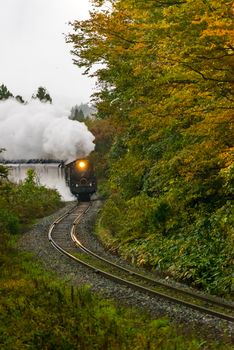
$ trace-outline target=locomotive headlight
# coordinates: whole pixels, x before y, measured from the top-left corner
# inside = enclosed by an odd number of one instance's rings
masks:
[[[82,160],[80,161],[78,161],[77,164],[76,164],[79,170],[85,170],[87,167],[87,162],[86,162]]]

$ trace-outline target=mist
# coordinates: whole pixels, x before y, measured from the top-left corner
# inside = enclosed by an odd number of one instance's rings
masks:
[[[70,160],[87,156],[95,147],[93,134],[88,129],[86,125],[82,123],[68,119],[70,111],[63,107],[48,103],[43,103],[38,100],[32,100],[26,105],[20,103],[13,99],[9,99],[4,101],[0,101],[0,147],[7,150],[0,154],[6,159],[12,160],[23,159],[47,159]]]

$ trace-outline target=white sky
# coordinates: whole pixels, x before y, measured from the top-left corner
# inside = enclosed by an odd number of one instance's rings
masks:
[[[68,107],[83,102],[89,102],[89,98],[94,89],[95,81],[87,77],[82,75],[82,70],[72,63],[72,57],[70,53],[72,46],[65,43],[65,39],[63,33],[67,34],[72,28],[68,26],[68,22],[77,19],[84,19],[88,17],[88,11],[92,8],[88,0],[0,0],[0,84],[4,83],[14,95],[22,95],[24,99],[29,100],[32,94],[35,93],[39,86],[43,86],[47,88],[54,102],[59,103]]]

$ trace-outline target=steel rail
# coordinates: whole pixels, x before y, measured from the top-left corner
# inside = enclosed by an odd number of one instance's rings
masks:
[[[125,285],[141,292],[147,293],[150,296],[162,298],[171,302],[182,305],[194,310],[204,313],[204,314],[219,318],[227,321],[234,322],[234,317],[230,315],[225,314],[206,308],[202,306],[191,303],[168,295],[140,285],[116,276],[98,268],[82,260],[71,254],[64,249],[58,244],[55,241],[52,237],[52,233],[54,229],[58,224],[72,213],[77,208],[77,206],[70,210],[66,213],[53,222],[49,230],[48,236],[49,240],[53,247],[63,254],[82,265],[103,276],[120,284]],[[90,206],[88,205],[78,216],[74,221],[72,225],[71,232],[72,237],[75,231],[76,226],[84,214],[86,213]],[[194,299],[198,296],[193,294]],[[228,306],[225,303],[222,307]],[[177,291],[176,287],[172,287]],[[126,268],[121,267],[122,270]],[[143,275],[137,274],[141,277]],[[101,258],[105,260],[107,259]],[[211,300],[208,301],[211,302]]]
[[[213,305],[219,306],[223,308],[226,308],[230,310],[234,310],[234,306],[215,299],[211,297],[204,296],[188,290],[185,290],[181,288],[169,285],[160,281],[159,281],[147,276],[145,276],[134,271],[126,268],[111,261],[106,259],[90,250],[81,243],[78,239],[76,235],[75,228],[77,224],[74,221],[73,226],[71,232],[71,237],[73,241],[79,248],[85,252],[106,263],[127,273],[132,276],[135,276],[141,279],[167,289],[173,291],[192,297],[199,300],[207,302]]]

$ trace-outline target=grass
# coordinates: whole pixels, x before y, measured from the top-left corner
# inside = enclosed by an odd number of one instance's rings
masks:
[[[12,246],[8,244],[7,235],[2,240],[0,260],[1,267],[0,278],[0,350],[41,349],[66,349],[137,349],[187,350],[194,349],[231,349],[230,345],[196,339],[192,336],[182,336],[180,332],[165,319],[153,320],[135,310],[116,306],[111,302],[94,295],[87,286],[75,288],[56,278],[51,273],[45,272],[39,264],[32,260],[30,254],[20,253]]]
[[[190,335],[186,336],[166,319],[159,319],[153,320],[135,310],[117,306],[112,302],[93,295],[90,289],[86,286],[75,288],[63,281],[59,280],[51,273],[46,272],[29,254],[21,253],[15,248],[21,231],[37,219],[61,207],[59,196],[56,192],[36,185],[34,181],[34,173],[29,173],[27,179],[20,187],[4,181],[0,183],[0,218],[4,219],[0,223],[0,350],[7,350],[44,350],[90,350],[123,350],[127,349],[146,350],[184,350],[213,349],[226,350],[231,349],[231,345],[208,340],[204,341]]]

